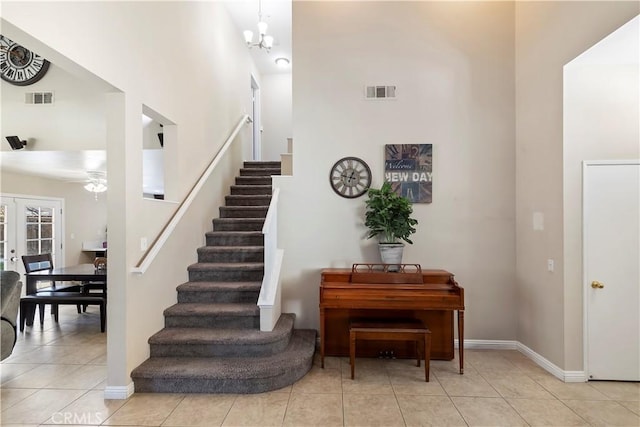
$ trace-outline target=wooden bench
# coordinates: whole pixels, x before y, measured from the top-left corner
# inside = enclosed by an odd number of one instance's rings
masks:
[[[61,305],[75,305],[79,307],[83,305],[98,305],[100,309],[101,332],[105,332],[106,320],[106,297],[102,294],[94,294],[75,292],[38,292],[40,293],[23,296],[20,301],[20,331],[24,331],[25,323],[31,324],[35,311],[35,306],[40,306],[40,320],[41,326],[44,322],[44,304]],[[54,313],[56,323],[58,321],[57,310]]]
[[[431,339],[431,332],[419,320],[399,321],[355,321],[350,324],[350,355],[351,379],[354,379],[355,369],[356,341],[361,340],[398,341],[416,341],[417,366],[420,367],[421,356],[424,356],[425,364],[425,381],[429,382],[430,357]]]

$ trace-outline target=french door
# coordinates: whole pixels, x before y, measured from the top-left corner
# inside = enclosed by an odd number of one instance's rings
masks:
[[[21,259],[21,255],[34,255],[42,253],[52,253],[54,266],[64,266],[64,255],[62,250],[63,222],[62,208],[63,204],[62,199],[32,198],[3,195],[0,199],[0,270],[14,270],[24,275],[24,267]]]

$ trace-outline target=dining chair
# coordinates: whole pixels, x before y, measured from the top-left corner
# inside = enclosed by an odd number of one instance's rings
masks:
[[[26,273],[30,273],[45,270],[50,270],[54,268],[53,261],[51,253],[41,253],[43,254],[31,255],[23,255],[22,259]],[[38,287],[34,290],[27,289],[27,293],[54,292],[58,292],[62,291],[67,292],[81,292],[81,285],[56,285],[56,281],[50,281],[48,286],[44,287]],[[56,323],[58,319],[58,305],[51,302],[51,313],[54,317]],[[45,303],[39,303],[38,305],[41,324],[43,322],[44,318]],[[82,312],[82,305],[77,305],[78,314]]]

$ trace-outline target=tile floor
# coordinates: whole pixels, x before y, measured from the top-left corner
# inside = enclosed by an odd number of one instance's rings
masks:
[[[640,426],[640,383],[617,382],[562,383],[516,351],[466,351],[465,375],[457,374],[457,361],[432,361],[430,383],[424,382],[424,371],[411,360],[357,359],[355,380],[351,381],[348,358],[327,358],[324,370],[316,363],[306,376],[291,386],[273,392],[251,395],[137,394],[126,400],[103,400],[106,374],[106,335],[99,332],[98,312],[93,309],[79,316],[73,307],[63,307],[57,326],[48,317],[43,328],[37,326],[20,335],[13,355],[0,364],[1,384],[1,425],[50,425],[54,424],[152,426],[436,426],[582,426],[591,425]]]

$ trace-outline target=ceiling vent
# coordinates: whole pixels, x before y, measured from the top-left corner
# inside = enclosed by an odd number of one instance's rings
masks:
[[[396,99],[396,86],[365,86],[365,99]]]
[[[29,92],[25,94],[25,104],[35,104],[39,105],[48,104],[53,104],[54,100],[54,96],[53,92]]]

